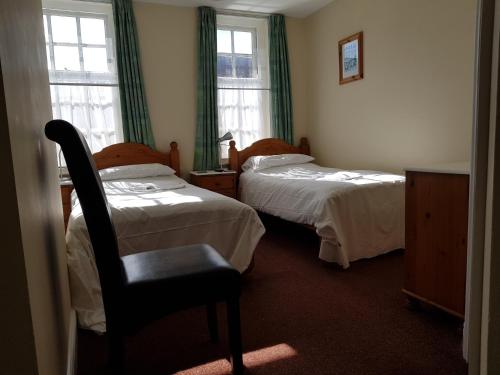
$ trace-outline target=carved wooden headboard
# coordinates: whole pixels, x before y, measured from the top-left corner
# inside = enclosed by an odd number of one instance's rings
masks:
[[[176,142],[170,142],[170,151],[166,153],[156,151],[145,145],[137,143],[122,143],[111,145],[92,155],[94,159],[98,170],[118,166],[139,164],[158,163],[166,165],[170,167],[176,171],[176,175],[180,176],[180,166],[179,151]]]
[[[230,141],[229,160],[230,169],[237,171],[238,174],[241,173],[241,166],[250,156],[267,155],[271,155],[295,153],[310,155],[310,146],[306,137],[301,138],[299,146],[297,147],[288,144],[280,139],[274,138],[270,138],[259,140],[248,147],[240,151],[237,150],[235,141]]]

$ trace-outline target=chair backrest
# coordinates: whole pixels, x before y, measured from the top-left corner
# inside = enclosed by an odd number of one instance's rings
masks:
[[[80,202],[94,252],[101,285],[103,299],[108,325],[110,316],[119,313],[121,297],[124,283],[123,279],[122,264],[120,259],[115,231],[108,203],[104,191],[101,180],[96,168],[95,163],[86,141],[80,131],[64,120],[52,120],[45,125],[45,133],[47,138],[59,144],[64,155],[69,173]]]

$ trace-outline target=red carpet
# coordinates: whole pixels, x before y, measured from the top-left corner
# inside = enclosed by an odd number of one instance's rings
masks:
[[[399,251],[373,259],[356,262],[346,271],[317,259],[319,241],[313,233],[294,225],[272,220],[264,237],[257,249],[255,269],[245,277],[241,305],[244,360],[248,374],[325,374],[444,375],[467,374],[466,365],[461,356],[461,323],[446,315],[434,310],[411,311],[406,308],[406,300],[400,291],[403,277],[403,253]],[[196,309],[172,315],[150,326],[135,337],[129,338],[127,349],[129,374],[230,374],[230,368],[225,356],[227,352],[224,308],[219,306],[219,319],[221,344],[209,343],[204,309]],[[79,331],[79,375],[105,374],[106,344],[104,337],[85,331]]]

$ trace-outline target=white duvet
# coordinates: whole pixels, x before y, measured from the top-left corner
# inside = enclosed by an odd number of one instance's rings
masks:
[[[107,197],[111,210],[121,256],[144,251],[198,243],[208,243],[216,249],[236,268],[241,272],[249,266],[256,246],[265,230],[256,212],[250,207],[233,199],[189,184],[175,176],[164,176],[139,179],[103,182]],[[94,257],[86,226],[78,200],[74,196],[74,202],[66,234],[72,303],[77,313],[80,326],[100,332],[105,332],[105,320],[99,280]]]
[[[268,168],[256,171],[250,170],[240,175],[240,200],[260,211],[298,223],[313,225],[321,239],[320,258],[326,261],[338,263],[346,269],[350,262],[363,258],[370,258],[400,248],[404,248],[404,186],[405,180],[403,176],[374,171],[348,170],[321,167],[312,163],[307,163]]]

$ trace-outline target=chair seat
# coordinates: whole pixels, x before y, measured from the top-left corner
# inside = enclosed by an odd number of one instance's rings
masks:
[[[167,313],[217,300],[221,301],[231,297],[239,296],[240,290],[240,274],[215,250],[210,245],[200,244],[144,252],[121,257],[124,272],[126,301],[124,307],[129,318],[128,327],[135,330],[147,322],[163,316]]]

